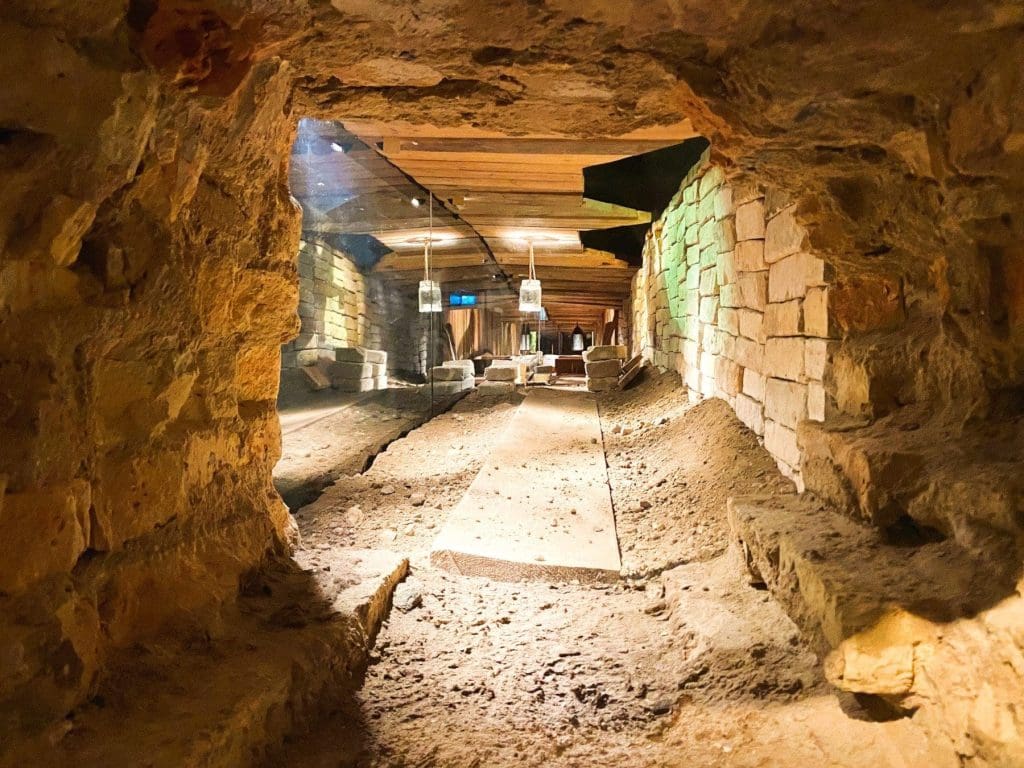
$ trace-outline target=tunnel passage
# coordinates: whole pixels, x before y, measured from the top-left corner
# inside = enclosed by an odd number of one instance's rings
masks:
[[[712,144],[706,163],[681,180],[678,200],[652,222],[632,285],[604,271],[626,270],[623,259],[539,267],[547,295],[568,307],[556,330],[494,319],[500,305],[451,319],[457,358],[471,357],[488,335],[492,357],[571,342],[577,326],[589,345],[626,341],[627,355],[681,377],[685,398],[734,412],[803,494],[720,499],[722,531],[823,659],[830,685],[878,698],[928,734],[928,744],[954,747],[964,763],[1013,765],[1020,751],[1021,10],[997,1],[903,9],[867,2],[838,11],[784,0],[729,13],[699,1],[683,15],[665,5],[512,2],[494,8],[444,2],[422,13],[405,5],[268,4],[172,1],[91,4],[74,8],[12,0],[0,11],[0,520],[7,545],[0,565],[0,722],[14,764],[38,764],[53,748],[102,761],[87,737],[112,730],[139,699],[155,707],[174,695],[180,653],[206,674],[246,656],[245,636],[271,669],[337,671],[337,679],[303,674],[306,692],[272,710],[226,764],[248,763],[311,720],[320,694],[352,676],[347,662],[288,664],[289,653],[329,647],[335,660],[364,658],[402,562],[383,559],[342,591],[323,568],[355,574],[361,566],[331,547],[315,578],[294,567],[296,524],[272,484],[282,445],[281,378],[303,369],[302,226],[288,183],[299,117],[342,122],[478,232],[465,257],[478,276],[515,294],[527,255],[521,242],[503,255],[490,244],[556,208],[582,168],[547,145],[545,171],[505,170],[500,205],[516,211],[513,223],[489,221],[473,191],[497,175],[484,156],[452,178],[431,174],[433,141],[459,140],[462,155],[487,154],[486,141],[672,142],[704,135]],[[418,282],[422,242],[397,238],[381,261],[404,291]],[[324,643],[271,643],[256,626],[338,630]],[[329,597],[348,589],[362,619],[335,627]],[[332,268],[353,275],[345,262],[361,245],[321,237]],[[702,498],[689,479],[651,477],[653,493]],[[221,712],[251,701],[252,685],[215,685]],[[651,585],[652,602],[677,605],[691,579]],[[324,333],[348,330],[348,308],[323,306]],[[554,199],[537,208],[519,197],[524,175]],[[181,734],[209,733],[212,714],[197,710]],[[624,218],[623,211],[588,203],[583,218]],[[640,441],[648,433],[628,420],[608,426]],[[660,451],[652,439],[630,453],[630,465]],[[595,687],[565,692],[576,701],[604,701]],[[583,283],[603,311],[570,300]],[[694,733],[671,744],[676,755],[700,741]],[[673,660],[693,650],[684,626]],[[651,702],[656,711],[677,712],[681,700]],[[413,330],[398,332],[414,351],[422,346]],[[140,678],[162,681],[139,697]],[[457,286],[456,295],[477,295],[475,283]]]

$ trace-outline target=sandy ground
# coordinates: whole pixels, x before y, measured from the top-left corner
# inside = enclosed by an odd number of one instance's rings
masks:
[[[362,687],[346,705],[304,737],[295,738],[273,764],[301,768],[355,766],[427,767],[538,766],[836,766],[847,768],[956,765],[945,755],[932,753],[911,720],[871,723],[854,702],[838,698],[822,679],[818,660],[768,593],[749,587],[738,558],[728,547],[724,501],[730,493],[787,492],[792,488],[723,403],[712,401],[690,407],[672,377],[652,377],[632,391],[601,398],[602,425],[626,577],[611,585],[530,582],[506,583],[445,573],[430,566],[428,550],[447,512],[456,505],[516,407],[516,402],[485,400],[475,394],[390,446],[363,475],[345,476],[297,515],[310,564],[338,546],[387,548],[409,556],[413,574],[400,586]]]

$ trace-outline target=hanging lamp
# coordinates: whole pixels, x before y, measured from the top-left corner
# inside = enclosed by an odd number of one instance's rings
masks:
[[[442,301],[439,283],[431,279],[430,264],[430,259],[432,248],[432,235],[433,225],[432,218],[433,196],[430,192],[429,201],[429,223],[428,236],[424,244],[424,278],[419,283],[418,295],[419,313],[442,312]]]
[[[578,324],[578,322],[572,332],[572,351],[577,352],[585,351],[586,342],[584,333]]]
[[[531,337],[528,323],[524,323],[522,327],[520,339],[520,352],[529,352],[532,346],[531,341]]]
[[[540,312],[542,308],[542,294],[541,283],[536,277],[534,250],[533,240],[529,240],[529,277],[521,281],[519,309],[522,312]]]

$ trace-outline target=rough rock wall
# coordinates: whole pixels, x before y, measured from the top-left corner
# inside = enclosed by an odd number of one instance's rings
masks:
[[[235,579],[271,545],[283,519],[268,480],[277,441],[271,407],[280,346],[295,330],[297,225],[285,193],[283,170],[295,117],[366,118],[500,131],[599,137],[676,123],[710,138],[716,163],[764,187],[769,214],[789,199],[815,253],[836,273],[829,290],[830,321],[846,339],[831,359],[837,407],[859,421],[823,434],[802,473],[867,519],[906,514],[971,542],[979,529],[1020,537],[1019,504],[1005,480],[1020,455],[1024,346],[1024,7],[1011,0],[935,3],[761,1],[577,0],[327,2],[220,0],[99,1],[10,0],[0,7],[0,176],[0,366],[2,523],[15,553],[41,550],[4,568],[2,643],[4,712],[45,716],[84,696],[107,648],[145,634],[183,611],[205,625]],[[1015,714],[1002,693],[1020,681],[1020,642],[1011,606],[992,633],[971,622],[962,690],[984,690],[979,710],[952,706],[946,728],[975,765],[1007,765]],[[125,481],[133,464],[167,486]],[[959,463],[969,468],[970,483],[947,468]],[[989,663],[985,645],[998,636],[998,652]]]
[[[727,183],[722,169],[704,159],[689,172],[678,192],[648,234],[642,267],[635,275],[632,288],[633,350],[651,359],[659,368],[677,370],[693,399],[718,396],[730,403],[739,418],[760,437],[783,471],[802,488],[801,451],[797,443],[797,425],[806,419],[824,421],[826,409],[825,377],[828,358],[828,273],[823,260],[806,251],[806,232],[794,221],[792,205],[766,214],[763,194]]]
[[[269,479],[281,446],[275,404],[281,344],[297,330],[295,254],[300,220],[287,191],[286,158],[294,126],[289,116],[292,73],[282,60],[270,59],[229,74],[235,85],[226,93],[196,93],[134,59],[123,42],[86,44],[89,35],[103,36],[102,8],[55,14],[76,29],[70,35],[48,26],[45,7],[23,15],[32,25],[1,22],[0,163],[0,476],[0,526],[5,544],[0,573],[0,732],[57,720],[95,688],[108,653],[174,626],[181,633],[208,631],[225,603],[236,597],[240,576],[286,544],[289,518]]]

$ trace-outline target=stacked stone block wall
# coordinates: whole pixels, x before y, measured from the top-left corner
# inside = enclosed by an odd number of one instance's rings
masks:
[[[728,401],[742,422],[757,434],[784,472],[802,487],[801,456],[795,427],[804,420],[824,421],[828,397],[824,383],[829,352],[828,292],[829,272],[823,260],[808,251],[806,234],[795,220],[792,206],[768,212],[762,193],[729,185],[721,168],[704,161],[693,168],[663,214],[653,225],[646,241],[643,264],[633,280],[631,319],[633,349],[662,369],[678,371],[693,401],[714,396]]]
[[[300,243],[298,258],[299,284],[298,314],[301,324],[300,334],[282,348],[282,371],[314,364],[319,358],[334,360],[336,348],[358,346],[388,351],[388,371],[421,373],[426,370],[426,354],[429,323],[419,314],[415,296],[403,291],[373,275],[364,275],[348,254],[319,241],[305,240]]]

